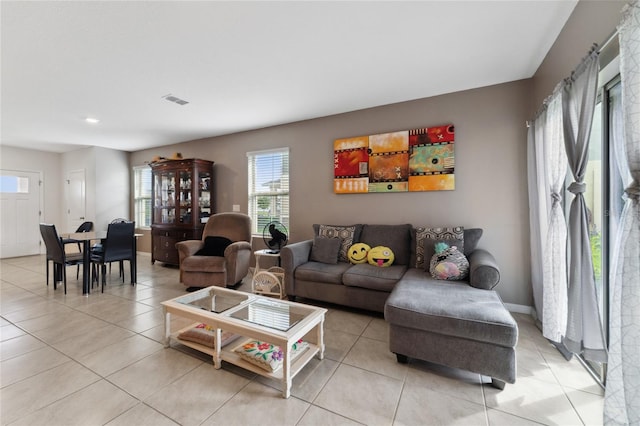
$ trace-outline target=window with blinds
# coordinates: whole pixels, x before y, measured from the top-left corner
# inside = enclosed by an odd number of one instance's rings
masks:
[[[152,211],[151,206],[151,183],[152,179],[151,168],[148,166],[138,166],[133,168],[134,174],[134,214],[136,225],[141,228],[146,227],[150,227]]]
[[[251,152],[247,153],[248,163],[248,213],[252,220],[252,234],[262,235],[264,227],[271,221],[280,221],[288,230],[289,221],[289,148]]]

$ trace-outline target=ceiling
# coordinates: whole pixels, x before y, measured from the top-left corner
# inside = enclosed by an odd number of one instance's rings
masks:
[[[292,122],[528,78],[534,74],[576,5],[577,0],[507,1],[476,1],[366,2],[312,2],[114,1],[1,1],[1,144],[57,152],[95,146],[132,151]],[[167,94],[190,102],[182,106],[166,99]],[[88,117],[100,119],[95,125],[85,122]]]

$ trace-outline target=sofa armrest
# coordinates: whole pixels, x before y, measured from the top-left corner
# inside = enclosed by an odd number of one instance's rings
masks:
[[[281,259],[281,265],[284,270],[285,286],[287,295],[295,296],[295,285],[294,272],[297,267],[309,261],[309,257],[313,243],[312,239],[303,241],[287,245],[281,249],[280,253]]]
[[[470,268],[469,271],[469,281],[470,285],[476,288],[489,290],[494,288],[500,282],[500,270],[493,255],[485,249],[475,249],[469,257]]]

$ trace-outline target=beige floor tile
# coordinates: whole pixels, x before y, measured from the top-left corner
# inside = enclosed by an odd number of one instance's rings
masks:
[[[133,336],[134,333],[123,328],[108,324],[101,327],[97,328],[88,333],[72,337],[51,345],[68,356],[75,358],[97,351],[103,348],[126,339]]]
[[[346,311],[342,311],[334,309],[330,309],[326,316],[324,325],[325,329],[336,330],[352,334],[358,335],[358,336],[362,334],[369,324],[372,318],[363,314]]]
[[[368,338],[385,342],[389,342],[389,324],[382,318],[373,318],[361,336]]]
[[[0,361],[6,360],[35,350],[40,349],[47,345],[29,334],[25,334],[11,339],[0,342]]]
[[[291,395],[297,398],[311,403],[317,396],[338,367],[338,362],[327,359],[320,360],[314,357],[293,379],[291,391]],[[259,382],[279,390],[282,390],[282,382],[274,379],[271,379],[258,375],[256,379]]]
[[[388,425],[392,423],[396,407],[402,391],[402,381],[342,364],[337,370],[315,400],[313,404],[348,418],[362,423],[374,425]]]
[[[156,308],[144,313],[132,317],[119,322],[117,325],[139,333],[149,330],[157,326],[164,324],[164,315],[161,308]]]
[[[44,425],[42,426],[60,425],[71,426],[102,425],[117,417],[135,405],[138,401],[105,380],[101,380],[46,407],[21,418],[16,422],[14,426],[26,425],[35,426]]]
[[[85,314],[78,313],[72,320],[59,323],[53,323],[51,327],[35,331],[33,334],[38,338],[49,344],[54,344],[70,338],[81,336],[85,334],[91,333],[96,329],[106,326],[108,323]]]
[[[191,371],[170,385],[160,390],[145,400],[148,405],[171,418],[178,423],[185,426],[199,425],[222,406],[250,382],[246,379],[224,370],[217,370],[211,365],[203,364]]]
[[[601,426],[603,423],[604,401],[602,396],[587,392],[584,392],[566,387],[564,387],[566,393],[581,419],[586,426]]]
[[[542,424],[533,421],[497,410],[489,408],[487,408],[487,414],[489,422],[489,426],[535,426]]]
[[[19,328],[12,324],[11,324],[0,327],[0,341],[5,341],[16,337],[25,335],[26,333],[25,331]]]
[[[486,406],[521,417],[549,425],[580,425],[581,421],[561,386],[531,378],[518,378],[515,384],[507,384],[504,390],[500,391],[488,385],[484,387]]]
[[[402,364],[397,362],[396,355],[389,351],[387,342],[360,337],[344,359],[343,363],[400,380],[404,380],[407,373],[407,364]]]
[[[460,425],[469,426],[473,425],[484,426],[488,425],[484,406],[460,399],[450,397],[424,387],[410,384],[406,384],[403,390],[402,395],[395,418],[394,425]]]
[[[541,352],[559,383],[566,387],[570,387],[574,389],[592,393],[598,395],[603,395],[604,391],[589,375],[581,363],[574,357],[568,361],[558,352]]]
[[[453,423],[503,425],[560,424],[601,424],[603,393],[580,364],[566,361],[539,331],[530,315],[513,314],[520,328],[517,383],[500,392],[486,384],[486,378],[473,373],[416,360],[399,367],[408,371],[395,380],[398,365],[394,356],[388,352],[388,326],[381,315],[329,306],[325,324],[325,360],[314,359],[293,379],[292,396],[286,400],[281,397],[281,383],[224,362],[221,371],[214,368],[210,356],[173,342],[171,350],[163,348],[164,322],[160,302],[185,294],[186,288],[179,283],[179,269],[151,263],[149,254],[139,255],[138,285],[122,284],[114,272],[103,294],[95,289],[88,295],[82,295],[81,283],[75,279],[74,269],[69,267],[68,294],[45,285],[44,255],[0,260],[0,371],[0,403],[4,412],[20,424],[183,425],[250,423],[246,419],[265,421],[265,413],[284,424],[314,425],[353,424],[381,425],[410,423],[419,425]],[[192,321],[174,317],[170,323],[173,331],[189,325]],[[237,289],[250,289],[250,276]],[[324,306],[309,299],[300,302]],[[277,417],[291,409],[287,418]],[[477,406],[485,410],[484,420]]]
[[[2,408],[2,424],[10,423],[71,394],[99,380],[101,378],[72,360],[4,388],[0,392],[0,404]]]
[[[60,303],[44,299],[42,301],[33,305],[28,306],[23,309],[17,310],[4,315],[6,319],[14,323],[18,323],[26,320],[43,316],[49,314],[60,314],[71,311],[72,309]]]
[[[17,382],[36,375],[47,370],[70,361],[71,359],[59,352],[47,346],[1,362],[0,367],[2,374],[1,386],[4,387]]]
[[[163,349],[163,346],[157,342],[139,335],[135,335],[128,338],[88,354],[79,356],[76,359],[88,368],[100,375],[105,377],[154,353]]]
[[[166,416],[142,403],[140,403],[119,416],[105,425],[106,426],[174,426],[178,424]]]
[[[319,407],[311,405],[298,424],[298,426],[356,426],[362,424]]]
[[[296,425],[310,405],[294,397],[284,399],[280,391],[256,382],[251,382],[226,403],[203,423],[202,426],[222,425],[227,426],[237,425],[241,426],[262,424],[283,425]],[[252,410],[247,410],[248,405]]]
[[[516,352],[517,364],[517,372],[518,378],[530,377],[553,383],[557,383],[556,377],[553,373],[547,362],[541,352],[536,348],[531,349],[522,347],[524,348],[518,348]]]
[[[202,361],[172,349],[163,349],[139,361],[128,366],[108,377],[108,380],[137,398],[143,400],[160,389],[170,384],[198,366],[202,364]]]
[[[484,404],[484,400],[482,382],[480,375],[467,371],[443,366],[419,360],[412,359],[408,365],[408,370],[405,382],[407,384],[427,388],[445,395],[463,399],[478,404]]]
[[[331,359],[337,361],[342,361],[349,351],[354,345],[358,338],[356,335],[336,330],[325,329],[324,332],[325,354],[324,353],[325,358]]]

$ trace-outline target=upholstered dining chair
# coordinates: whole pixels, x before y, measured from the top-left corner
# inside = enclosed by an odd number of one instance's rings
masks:
[[[54,291],[57,287],[57,279],[61,276],[64,287],[64,293],[67,294],[66,266],[71,265],[78,265],[83,264],[83,257],[82,253],[72,253],[68,254],[65,252],[63,243],[56,230],[55,225],[42,223],[39,225],[41,235],[46,247],[46,277],[47,287],[49,284],[49,262],[53,262],[53,275]],[[85,264],[83,267],[87,267]]]
[[[251,245],[251,218],[246,214],[234,212],[224,212],[210,216],[205,226],[201,240],[189,240],[180,242],[175,245],[179,252],[180,274],[180,281],[188,288],[197,287],[220,286],[220,287],[233,286],[238,283],[248,274],[252,250]]]
[[[131,266],[134,261],[134,236],[135,222],[120,222],[109,224],[107,230],[107,236],[102,242],[100,249],[93,249],[91,253],[92,271],[92,283],[99,280],[100,272],[102,275],[102,293],[106,282],[106,264],[115,261],[121,262],[127,260],[130,262],[131,277],[131,284],[134,285],[134,268]],[[122,271],[120,275],[124,283],[124,272]],[[100,271],[96,270],[99,265]]]
[[[92,231],[93,227],[93,222],[89,221],[85,221],[76,229],[75,233],[81,233],[88,232]],[[77,244],[78,253],[82,253],[82,247],[81,242],[75,239],[67,238],[62,238],[62,242],[66,252],[66,244]],[[79,263],[77,269],[76,279],[80,278],[79,277]]]

